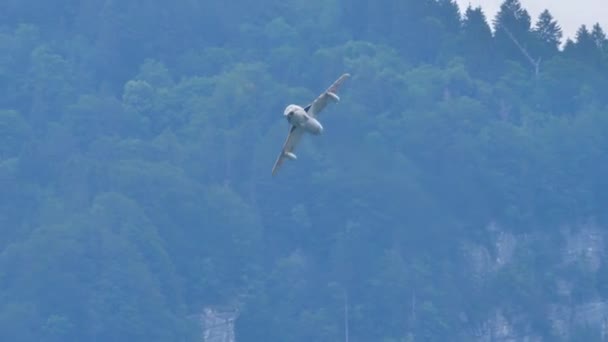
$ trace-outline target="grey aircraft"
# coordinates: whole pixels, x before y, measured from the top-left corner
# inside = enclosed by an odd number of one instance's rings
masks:
[[[314,135],[320,135],[323,131],[323,127],[317,119],[318,114],[325,108],[330,101],[337,102],[341,99],[337,94],[338,89],[345,80],[351,76],[346,72],[338,78],[329,88],[320,95],[311,103],[304,108],[298,105],[292,104],[288,105],[284,111],[284,116],[289,124],[289,133],[281,151],[272,169],[272,175],[275,175],[285,159],[296,160],[297,156],[293,152],[301,137],[307,132]]]

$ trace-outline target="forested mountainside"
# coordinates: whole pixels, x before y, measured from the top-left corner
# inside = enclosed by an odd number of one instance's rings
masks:
[[[0,341],[201,341],[200,328],[193,317],[214,306],[238,308],[237,341],[343,341],[347,311],[349,341],[486,341],[504,338],[550,341],[594,341],[606,339],[608,310],[608,233],[608,40],[601,26],[581,26],[575,37],[565,42],[559,25],[547,10],[536,21],[517,0],[505,0],[496,18],[487,18],[481,8],[460,9],[450,0],[286,0],[230,1],[94,0],[4,0],[0,10]],[[326,131],[320,137],[305,137],[297,150],[298,161],[286,163],[275,178],[269,174],[289,129],[281,113],[288,103],[307,104],[345,71],[353,75],[340,91],[341,102],[328,108],[321,119]]]

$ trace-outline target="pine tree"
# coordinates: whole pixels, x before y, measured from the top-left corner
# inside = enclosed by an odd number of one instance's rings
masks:
[[[600,51],[605,51],[608,46],[608,41],[605,33],[599,23],[596,23],[593,27],[591,33],[591,37]]]
[[[596,57],[596,62],[599,67],[605,69],[608,65],[608,40],[604,31],[597,22],[593,27],[591,33],[591,38],[595,44],[597,48]]]
[[[564,49],[565,55],[581,60],[589,61],[590,58],[597,53],[596,44],[591,34],[586,25],[583,25],[577,30],[574,41],[569,41],[566,45]]]
[[[528,64],[531,60],[535,60],[538,56],[529,57],[531,52],[527,50],[530,45],[534,45],[531,33],[531,19],[528,13],[521,5],[520,0],[505,0],[502,4],[493,22],[495,33],[495,38],[498,50],[505,58],[510,60],[519,61],[523,64]]]
[[[466,10],[462,26],[463,26],[463,33],[472,39],[474,38],[479,41],[485,42],[489,42],[492,38],[492,33],[489,25],[488,25],[486,17],[481,7],[472,8],[470,5]]]
[[[528,13],[521,5],[520,0],[505,0],[501,5],[498,13],[493,21],[494,28],[497,33],[506,27],[506,28],[515,34],[529,31],[531,26],[531,19]]]
[[[437,0],[436,5],[437,9],[435,11],[442,21],[446,29],[454,31],[451,32],[456,32],[459,28],[460,23],[459,21],[460,17],[460,13],[459,8],[457,4],[454,0]]]
[[[575,36],[576,40],[576,45],[579,49],[583,50],[592,49],[594,45],[594,42],[590,32],[586,26],[587,25],[582,25],[577,31]],[[586,51],[589,52],[591,51]]]
[[[545,49],[549,49],[552,54],[557,52],[563,36],[562,30],[558,23],[553,17],[548,10],[544,10],[540,15],[533,31]]]
[[[485,15],[481,7],[472,8],[470,5],[466,10],[462,23],[461,44],[463,54],[466,58],[467,65],[472,74],[487,75],[491,70],[490,65],[494,55],[493,40],[492,32]]]

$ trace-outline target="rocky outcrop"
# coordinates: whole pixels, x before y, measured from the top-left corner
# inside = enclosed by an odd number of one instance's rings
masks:
[[[558,259],[551,265],[545,265],[547,270],[552,270],[551,274],[555,296],[554,302],[548,306],[546,317],[552,335],[560,340],[569,341],[582,329],[588,331],[594,340],[608,341],[608,299],[603,297],[587,282],[581,280],[581,275],[587,278],[594,279],[601,270],[602,264],[607,262],[606,245],[608,241],[608,231],[592,223],[575,226],[567,226],[559,230],[561,247]],[[479,288],[506,267],[513,266],[517,269],[518,263],[525,262],[515,257],[518,248],[530,248],[529,241],[546,239],[557,240],[548,233],[537,233],[533,236],[522,234],[518,235],[503,229],[495,223],[490,223],[487,228],[490,244],[478,244],[468,241],[463,243],[462,250],[469,263],[473,281]],[[478,341],[544,341],[527,322],[527,312],[499,306],[494,308],[484,320],[474,323],[471,335]],[[583,285],[588,287],[582,290]]]
[[[235,342],[235,322],[239,314],[238,309],[215,307],[206,307],[200,316],[200,320],[203,333],[203,342]]]

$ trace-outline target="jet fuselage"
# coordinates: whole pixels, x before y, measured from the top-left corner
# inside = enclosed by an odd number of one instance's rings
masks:
[[[305,131],[314,135],[320,135],[323,131],[323,127],[318,120],[308,114],[305,109],[300,106],[292,104],[292,105],[287,106],[284,112],[284,115],[289,123],[295,126],[303,128]]]

